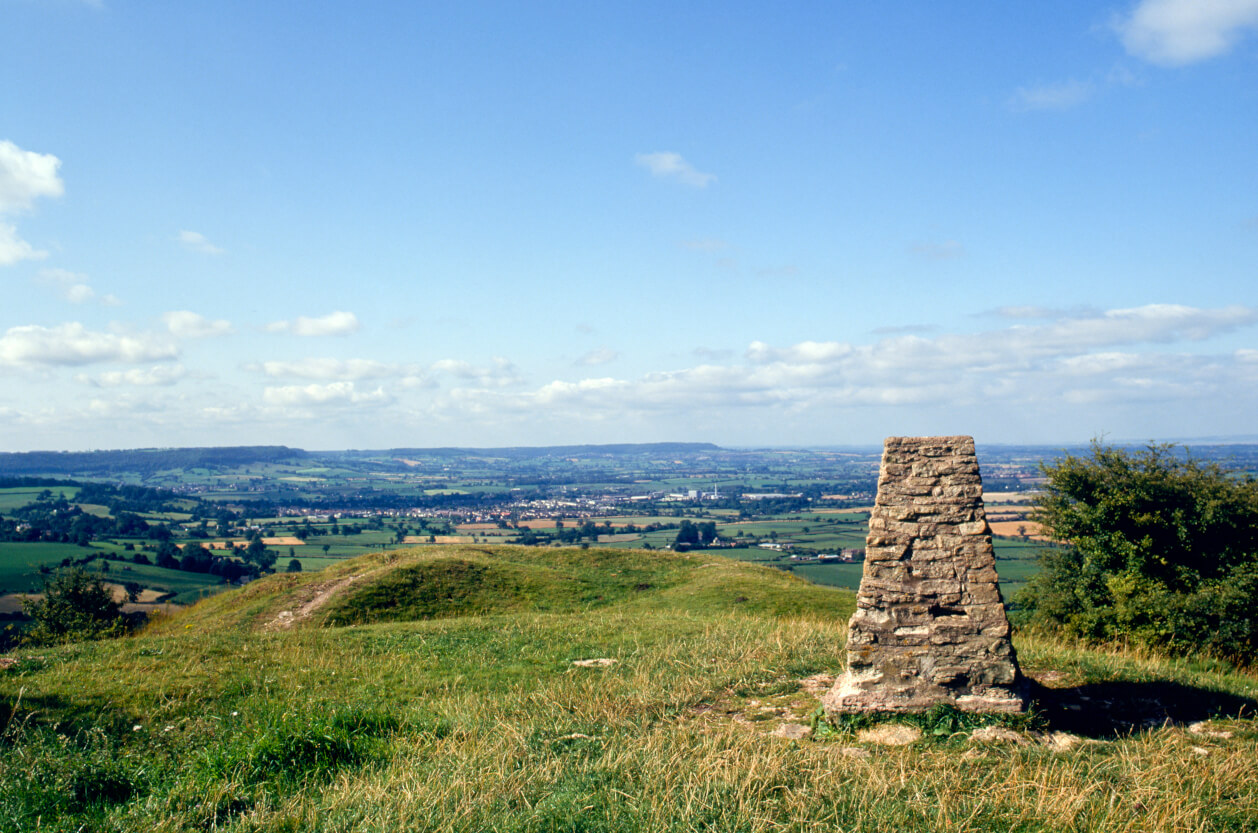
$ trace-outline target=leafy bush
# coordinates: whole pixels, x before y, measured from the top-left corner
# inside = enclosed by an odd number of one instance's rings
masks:
[[[1155,445],[1139,452],[1093,444],[1089,458],[1070,455],[1042,468],[1048,480],[1035,517],[1049,536],[1070,546],[1045,552],[1042,571],[1030,581],[1018,599],[1032,624],[1054,628],[1090,641],[1126,641],[1180,654],[1203,653],[1248,664],[1258,659],[1258,483],[1212,464],[1202,464],[1177,453],[1171,445]]]
[[[27,632],[27,639],[38,644],[53,644],[121,635],[126,629],[126,620],[100,577],[89,577],[85,571],[77,567],[58,574],[46,582],[42,599],[27,598],[23,603],[25,611],[34,621],[34,626]]]

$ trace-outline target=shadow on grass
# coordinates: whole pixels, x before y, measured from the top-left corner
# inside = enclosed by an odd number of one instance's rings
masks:
[[[1049,688],[1031,680],[1030,695],[1034,710],[1047,722],[1050,729],[1100,739],[1166,726],[1182,725],[1209,719],[1258,715],[1258,700],[1211,689],[1191,686],[1171,681],[1120,681],[1088,684],[1065,688]]]

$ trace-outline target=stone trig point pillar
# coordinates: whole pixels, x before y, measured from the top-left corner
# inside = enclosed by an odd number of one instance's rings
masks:
[[[943,703],[973,712],[1016,712],[1025,709],[1024,686],[1010,639],[1010,629],[998,587],[993,544],[983,505],[981,480],[972,437],[891,437],[885,441],[875,505],[870,516],[863,575],[858,594],[857,609],[849,623],[847,671],[823,699],[827,712],[922,711]]]

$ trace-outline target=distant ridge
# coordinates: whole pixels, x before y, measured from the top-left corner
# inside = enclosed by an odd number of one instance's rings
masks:
[[[456,457],[477,456],[517,459],[576,456],[584,457],[719,452],[721,448],[713,443],[627,443],[556,446],[483,448],[456,447],[321,451],[315,452],[284,446],[241,446],[107,450],[80,452],[56,451],[0,452],[0,475],[107,475],[113,472],[123,471],[147,474],[164,470],[204,467],[230,467],[254,464],[336,457],[366,458],[420,456]]]
[[[148,473],[161,470],[216,466],[234,466],[308,458],[308,452],[284,446],[245,446],[231,447],[159,448],[78,452],[35,451],[31,452],[0,452],[0,474],[12,475],[29,474],[80,474],[122,470]]]

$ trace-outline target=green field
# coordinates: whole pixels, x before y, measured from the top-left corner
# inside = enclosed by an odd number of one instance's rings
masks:
[[[54,499],[61,497],[71,501],[77,496],[80,487],[74,486],[36,486],[34,487],[20,487],[0,488],[0,512],[10,511],[36,501],[37,497],[46,490],[50,492]]]
[[[39,567],[58,568],[63,558],[79,558],[94,551],[72,544],[50,543],[18,543],[0,542],[0,594],[11,593],[37,592],[42,589],[44,576],[40,572]]]
[[[111,562],[109,571],[105,576],[106,580],[119,583],[136,581],[146,588],[174,594],[168,601],[178,604],[190,604],[200,599],[223,590],[226,586],[222,579],[210,575],[145,565]],[[99,571],[100,561],[89,564],[87,570],[93,573]]]

